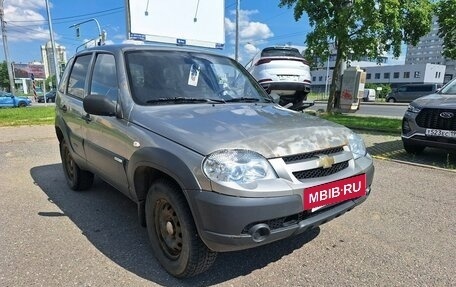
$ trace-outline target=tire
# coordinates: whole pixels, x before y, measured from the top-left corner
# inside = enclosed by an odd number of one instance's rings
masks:
[[[391,97],[392,98],[388,98],[387,102],[391,103],[395,103],[397,101],[395,99]]]
[[[18,107],[26,107],[26,103],[24,102],[19,102],[18,105]]]
[[[199,237],[190,211],[185,198],[179,188],[165,180],[158,180],[152,184],[147,195],[145,209],[147,229],[152,248],[157,259],[167,272],[176,277],[181,278],[190,277],[201,273],[209,269],[214,262],[216,258],[217,253],[209,250]]]
[[[60,144],[60,151],[63,169],[68,186],[73,190],[78,191],[87,190],[92,186],[94,177],[93,173],[81,169],[76,163],[71,155],[70,151],[67,144],[63,139]]]
[[[425,146],[416,145],[404,142],[403,141],[403,146],[406,152],[410,154],[414,154],[416,155],[421,153],[425,148]]]

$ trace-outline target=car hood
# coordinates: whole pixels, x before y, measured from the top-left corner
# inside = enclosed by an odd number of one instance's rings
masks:
[[[432,108],[445,108],[456,109],[456,95],[452,94],[441,94],[437,93],[421,97],[413,101],[413,103],[421,107]]]
[[[280,157],[345,145],[349,142],[347,138],[351,131],[345,127],[304,113],[292,111],[273,104],[201,104],[195,105],[141,106],[135,106],[131,114],[130,121],[171,140],[187,147],[201,154],[206,155],[221,149],[246,149],[255,151],[268,158]]]

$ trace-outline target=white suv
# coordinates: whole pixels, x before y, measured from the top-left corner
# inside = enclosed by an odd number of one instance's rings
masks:
[[[291,103],[296,106],[306,99],[307,95],[310,91],[311,81],[310,69],[308,63],[296,48],[288,47],[268,47],[264,49],[253,58],[246,66],[247,69],[263,87],[269,93],[273,92],[279,95],[281,99],[281,105],[285,105]]]

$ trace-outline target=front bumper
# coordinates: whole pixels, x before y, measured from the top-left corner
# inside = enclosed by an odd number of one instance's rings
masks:
[[[401,137],[404,144],[422,146],[427,147],[431,147],[441,149],[445,149],[455,151],[456,149],[456,139],[452,138],[433,136],[426,136],[426,128],[421,127],[417,125],[415,118],[416,118],[416,114],[406,112],[402,121],[402,132]]]
[[[251,248],[269,243],[301,233],[325,223],[349,211],[364,201],[370,193],[374,170],[373,165],[366,170],[367,180],[366,196],[338,203],[313,212],[303,210],[303,201],[302,196],[295,194],[287,196],[252,198],[235,197],[212,192],[199,191],[189,197],[197,226],[202,240],[211,250],[219,252],[233,251]]]

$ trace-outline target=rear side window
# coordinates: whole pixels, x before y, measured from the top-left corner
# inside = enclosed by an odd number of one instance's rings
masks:
[[[113,101],[117,101],[118,91],[118,85],[116,67],[115,57],[110,54],[98,54],[95,63],[92,78],[91,86],[90,90],[92,94],[102,95],[107,97]]]
[[[86,78],[90,63],[91,59],[91,55],[84,55],[76,58],[69,78],[68,89],[67,94],[83,99],[84,95],[84,89],[86,81]]]
[[[297,49],[285,49],[273,48],[269,49],[267,48],[263,50],[261,54],[261,57],[269,57],[280,56],[295,57],[304,58],[299,52]]]

